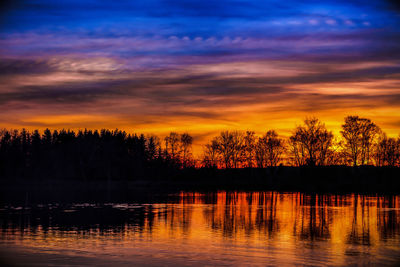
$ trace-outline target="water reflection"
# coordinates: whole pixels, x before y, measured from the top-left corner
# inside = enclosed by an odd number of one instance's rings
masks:
[[[205,263],[249,265],[282,264],[338,265],[349,264],[396,264],[400,259],[400,196],[328,195],[310,195],[299,193],[253,192],[220,192],[207,194],[193,193],[182,193],[163,203],[109,204],[95,205],[87,204],[65,205],[46,205],[29,208],[5,207],[0,212],[0,241],[3,250],[8,252],[22,250],[29,256],[26,249],[34,253],[62,254],[73,257],[85,255],[115,264],[132,263],[157,263],[157,260],[178,265],[201,265]]]

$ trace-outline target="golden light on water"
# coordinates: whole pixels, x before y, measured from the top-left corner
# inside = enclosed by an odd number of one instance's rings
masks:
[[[268,262],[276,264],[290,264],[333,265],[393,262],[400,259],[400,198],[396,196],[381,197],[357,195],[307,195],[299,193],[256,192],[252,193],[236,192],[231,193],[222,192],[215,194],[181,193],[177,201],[169,203],[143,205],[135,204],[113,205],[114,209],[123,211],[124,218],[109,218],[110,221],[119,220],[118,224],[91,225],[83,220],[78,223],[56,221],[60,225],[43,224],[18,226],[9,224],[1,230],[2,251],[6,240],[10,250],[57,254],[61,249],[66,257],[82,256],[86,254],[95,255],[106,261],[123,258],[134,262],[146,257],[149,262],[163,260],[169,263],[181,263],[189,259],[193,263],[211,260],[223,264],[228,264],[232,261],[240,265],[262,265]],[[76,207],[64,213],[83,212]]]

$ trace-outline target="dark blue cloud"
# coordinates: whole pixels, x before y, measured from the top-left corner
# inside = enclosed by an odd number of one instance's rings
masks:
[[[298,31],[314,32],[332,30],[332,28],[344,30],[349,27],[362,28],[365,21],[369,19],[371,24],[389,27],[394,24],[398,24],[396,15],[390,14],[389,9],[384,9],[389,6],[380,0],[370,1],[366,5],[364,1],[332,1],[297,0],[281,1],[276,0],[268,1],[256,1],[222,0],[216,1],[184,0],[112,1],[40,1],[18,1],[7,6],[7,10],[3,12],[2,26],[2,32],[38,31],[85,32],[89,34],[114,34],[153,35],[157,34],[202,35],[214,36],[238,33],[251,35],[258,34],[264,30],[275,32]],[[310,24],[310,20],[318,22],[319,26]]]

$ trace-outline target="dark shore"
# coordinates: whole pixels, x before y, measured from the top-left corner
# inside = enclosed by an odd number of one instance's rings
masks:
[[[281,167],[269,169],[189,169],[178,171],[155,177],[134,177],[130,180],[113,179],[109,180],[99,180],[53,179],[48,178],[38,179],[24,179],[9,181],[1,181],[0,197],[1,203],[17,203],[62,202],[78,202],[82,201],[95,202],[104,202],[109,201],[118,202],[144,198],[148,201],[157,196],[177,193],[181,191],[194,191],[205,192],[223,190],[229,191],[233,190],[244,191],[297,191],[311,193],[333,193],[400,194],[400,168],[393,168],[366,166],[357,168],[342,166],[308,167]]]

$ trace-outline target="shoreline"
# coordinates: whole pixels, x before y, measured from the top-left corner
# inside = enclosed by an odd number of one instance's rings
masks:
[[[0,181],[0,203],[20,203],[25,204],[43,202],[66,202],[87,201],[92,202],[127,201],[138,198],[150,199],[156,196],[174,194],[184,191],[209,192],[218,191],[266,191],[345,194],[350,193],[373,194],[400,194],[400,168],[394,168],[365,166],[356,168],[344,166],[304,167],[291,167],[282,166],[271,169],[205,169],[207,168],[182,170],[159,177],[134,177],[130,180],[120,180],[116,179],[104,180],[48,179],[23,179],[11,181]]]

